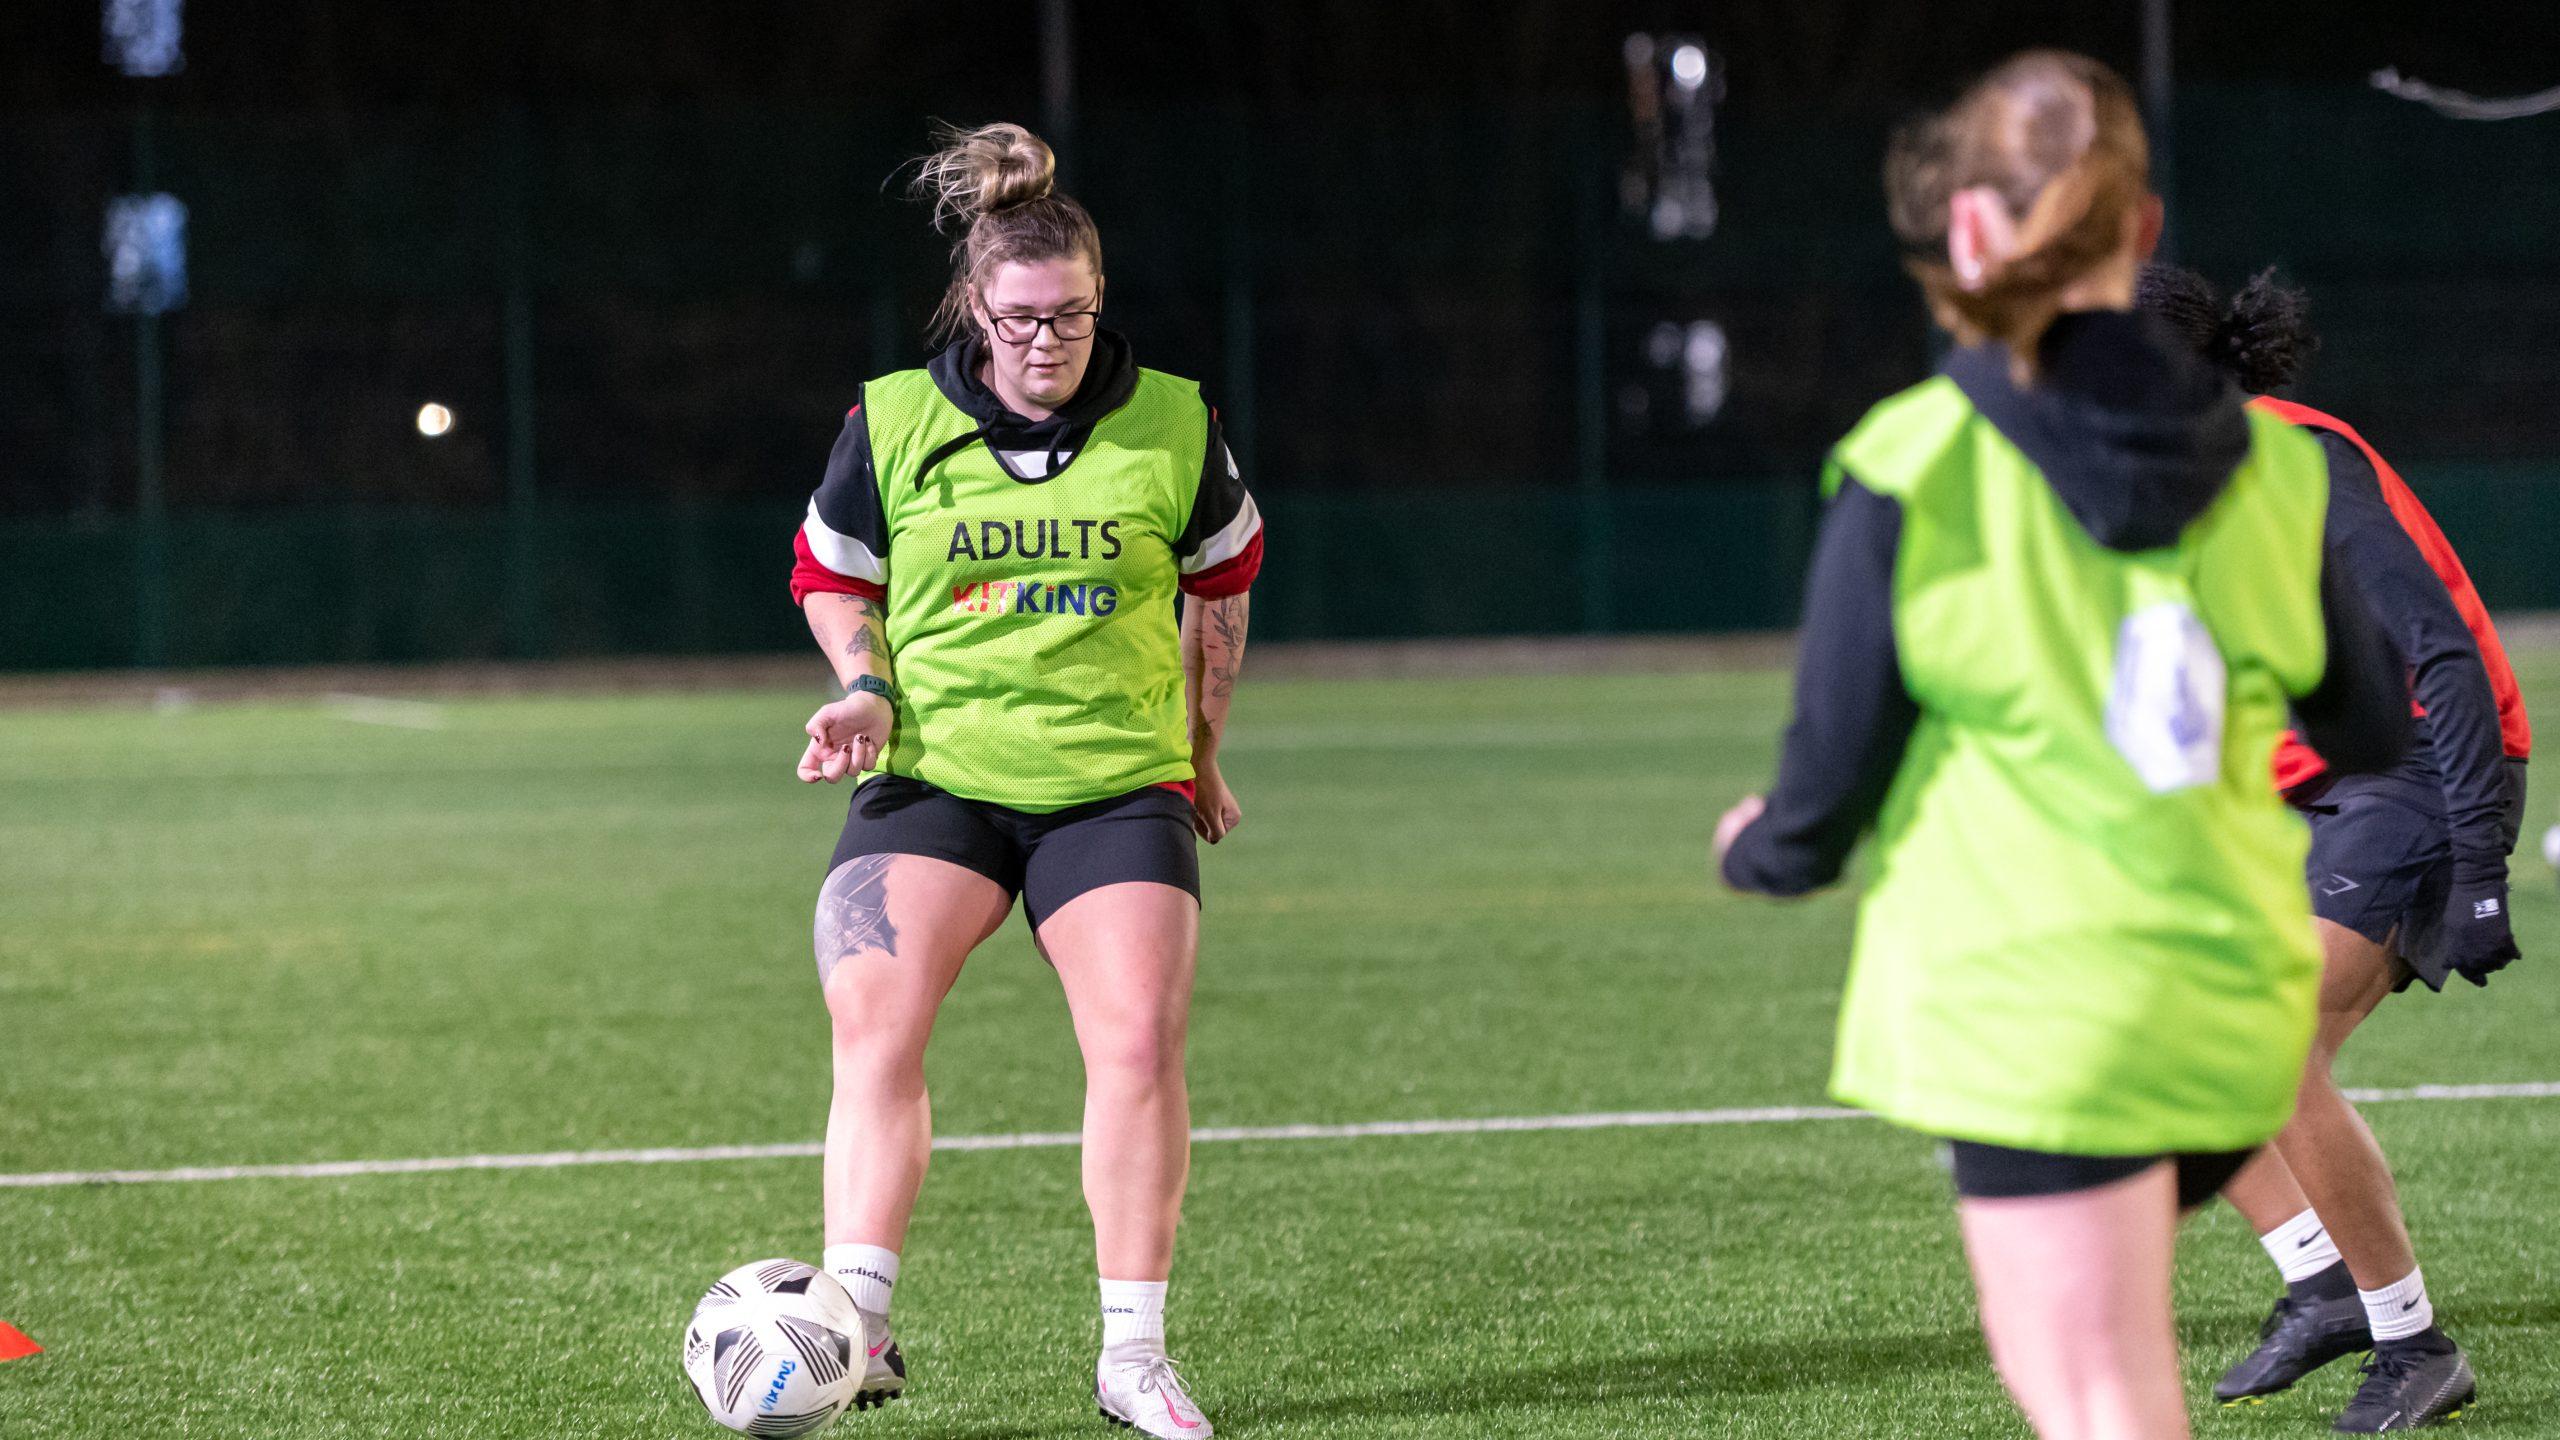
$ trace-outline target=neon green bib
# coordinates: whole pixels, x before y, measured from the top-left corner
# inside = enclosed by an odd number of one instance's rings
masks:
[[[917,472],[932,452],[977,428],[921,368],[871,381],[863,403],[888,532],[888,637],[898,689],[897,725],[880,768],[976,800],[1043,813],[1192,776],[1176,615],[1177,567],[1172,546],[1190,518],[1207,446],[1207,413],[1195,384],[1143,369],[1131,400],[1101,420],[1063,472],[1041,483],[1016,480],[980,440]]]
[[[2271,787],[2268,765],[2293,696],[2316,685],[2326,661],[2318,591],[2327,467],[2306,435],[2252,412],[2252,452],[2211,507],[2170,547],[2115,553],[2090,538],[2035,468],[1942,376],[1880,404],[1837,449],[1834,466],[1902,506],[1903,528],[1893,589],[1900,665],[1922,715],[1878,824],[1878,872],[1862,910],[1832,1084],[1838,1096],[1933,1135],[2091,1155],[2238,1149],[2267,1140],[2289,1115],[2314,1021],[2319,962],[2303,876],[2307,832]]]

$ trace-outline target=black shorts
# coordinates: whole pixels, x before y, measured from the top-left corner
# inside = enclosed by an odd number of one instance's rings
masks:
[[[2345,777],[2299,803],[2311,825],[2312,841],[2307,870],[2314,913],[2378,944],[2393,944],[2408,971],[2397,988],[2405,988],[2412,977],[2439,991],[2451,971],[2442,919],[2452,882],[2452,858],[2439,791],[2398,774]],[[2525,809],[2526,762],[2510,758],[2505,763],[2506,794],[2500,822],[2502,844],[2511,853],[2521,828]]]
[[[829,874],[853,857],[876,854],[912,854],[943,860],[977,872],[1021,898],[1034,931],[1067,902],[1089,891],[1122,882],[1157,882],[1200,896],[1197,847],[1189,802],[1178,793],[1157,786],[1049,813],[1031,813],[964,798],[911,778],[882,774],[864,781],[852,796],[849,815],[829,866]]]
[[[2166,1160],[2176,1165],[2177,1205],[2182,1212],[2211,1200],[2256,1153],[2255,1149],[2227,1152],[2199,1152],[2137,1156],[2090,1156],[2026,1150],[1960,1140],[1948,1142],[1955,1187],[1961,1196],[1980,1199],[2034,1197],[2074,1193],[2124,1180]]]

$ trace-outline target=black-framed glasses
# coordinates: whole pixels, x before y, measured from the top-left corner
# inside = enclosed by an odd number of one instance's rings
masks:
[[[1013,345],[1031,344],[1045,325],[1059,341],[1078,341],[1092,337],[1098,323],[1099,311],[1081,310],[1047,316],[1012,314],[991,315],[992,328],[996,338]]]

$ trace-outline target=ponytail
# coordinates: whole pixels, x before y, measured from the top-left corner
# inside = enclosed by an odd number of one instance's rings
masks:
[[[2061,293],[2119,251],[2128,218],[2137,212],[2148,190],[2148,148],[2131,91],[2110,69],[2086,57],[2059,51],[2030,51],[2013,58],[1976,83],[1948,111],[1903,129],[1889,149],[1885,176],[1890,217],[1906,248],[1906,267],[1920,284],[1934,316],[1965,343],[1991,339],[2008,347],[2021,377],[2033,376],[2038,342],[2059,308]],[[1956,193],[1988,187],[2020,218],[2017,253],[1990,265],[1977,284],[1961,284],[1946,256],[1948,205]]]

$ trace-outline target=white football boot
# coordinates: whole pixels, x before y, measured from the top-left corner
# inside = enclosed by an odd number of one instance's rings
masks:
[[[885,1405],[901,1396],[906,1378],[906,1366],[891,1331],[888,1317],[857,1309],[862,1321],[862,1343],[867,1353],[867,1371],[853,1401],[853,1409],[864,1410]]]
[[[1097,1366],[1095,1393],[1100,1415],[1114,1424],[1160,1440],[1210,1440],[1213,1428],[1186,1390],[1171,1358],[1159,1356],[1118,1364],[1105,1360]]]

